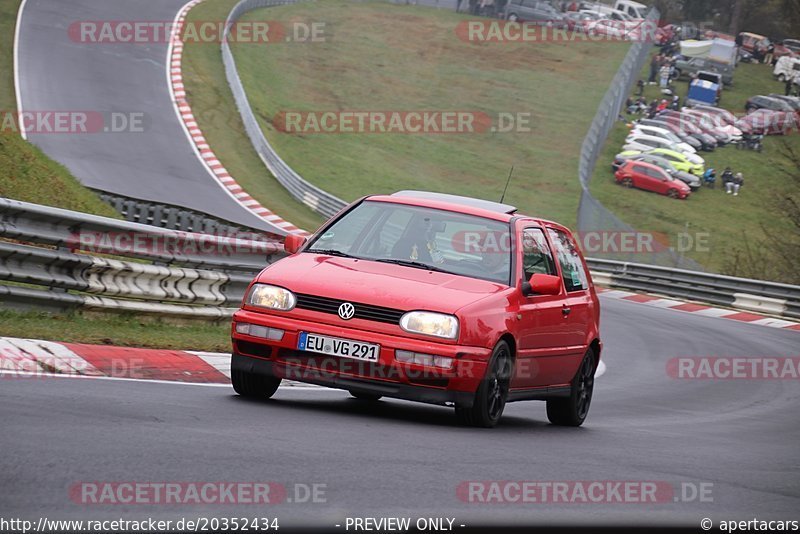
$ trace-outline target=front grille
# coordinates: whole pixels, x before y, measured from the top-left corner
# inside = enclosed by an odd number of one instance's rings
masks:
[[[399,325],[400,318],[404,315],[405,311],[360,303],[351,302],[355,309],[354,318]],[[297,294],[297,308],[338,315],[338,310],[340,305],[347,301],[305,294]]]

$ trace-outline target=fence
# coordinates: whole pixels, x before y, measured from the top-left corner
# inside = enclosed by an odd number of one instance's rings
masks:
[[[61,310],[75,308],[121,310],[184,317],[218,318],[228,316],[239,303],[253,275],[284,252],[282,245],[259,234],[248,235],[249,239],[226,235],[212,235],[176,231],[0,198],[0,275],[7,285],[0,285],[0,301],[17,308],[48,308]]]
[[[324,217],[329,218],[346,206],[346,202],[306,181],[279,157],[264,135],[249,102],[237,70],[234,58],[227,40],[223,38],[222,49],[222,56],[227,79],[243,121],[247,135],[256,151],[269,170],[293,197]],[[226,20],[227,38],[233,24],[244,14],[250,10],[297,3],[297,0],[243,0],[234,7]]]
[[[577,220],[578,231],[582,233],[601,232],[634,232],[634,228],[624,222],[602,205],[590,192],[590,184],[600,155],[612,128],[617,122],[630,90],[650,55],[651,45],[646,38],[635,41],[631,46],[600,105],[582,145],[579,160],[579,178],[582,188]],[[702,267],[693,260],[686,258],[672,250],[659,250],[646,255],[636,252],[636,258],[650,264],[677,267],[693,270],[702,271]],[[623,260],[631,260],[633,255],[617,252],[605,252],[601,254],[606,259]],[[648,21],[654,22],[658,20],[659,14],[655,7],[648,15]]]

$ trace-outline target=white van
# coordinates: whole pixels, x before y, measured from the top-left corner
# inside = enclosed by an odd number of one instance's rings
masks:
[[[774,69],[773,74],[779,81],[784,82],[788,79],[796,78],[800,77],[800,58],[795,58],[788,56],[782,56],[777,62]]]
[[[601,18],[626,22],[630,22],[633,21],[633,17],[627,14],[626,12],[615,9],[610,6],[597,3],[592,4],[587,4],[584,10],[593,12],[601,17]]]
[[[625,13],[634,19],[645,19],[649,10],[648,6],[631,0],[617,0],[613,7],[617,10]]]

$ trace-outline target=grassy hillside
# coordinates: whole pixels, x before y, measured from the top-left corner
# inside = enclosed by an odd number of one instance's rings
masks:
[[[618,43],[467,43],[456,35],[457,25],[468,18],[450,11],[377,2],[332,1],[257,10],[245,16],[244,21],[325,22],[325,43],[234,44],[233,49],[252,105],[267,136],[284,159],[308,180],[348,201],[368,193],[392,192],[403,188],[437,190],[499,200],[510,166],[515,165],[515,176],[506,199],[528,212],[574,224],[578,200],[577,157],[579,147],[599,102],[628,47]],[[269,177],[243,135],[226,83],[214,77],[222,72],[218,47],[194,43],[185,49],[185,80],[192,106],[212,147],[235,177],[257,198],[297,224],[306,218],[307,210],[295,202],[270,202],[283,193],[279,184]],[[454,134],[302,134],[278,132],[272,121],[279,112],[295,110],[330,111],[393,111],[434,110],[483,112],[494,118],[500,113],[531,113],[531,132]],[[235,1],[210,0],[194,8],[190,17],[199,21],[222,18]]]
[[[117,213],[109,206],[104,203],[92,192],[81,185],[69,172],[66,168],[50,159],[36,147],[22,140],[16,132],[0,131],[0,197],[5,197],[52,206],[112,217],[118,217]],[[13,47],[15,23],[20,0],[4,0],[0,5],[0,38],[2,42],[0,49],[0,114],[12,113],[16,108],[16,101],[13,72]]]
[[[797,133],[787,136],[771,136],[766,138],[763,153],[726,146],[711,153],[701,152],[707,163],[721,174],[726,166],[743,173],[745,184],[738,198],[725,194],[720,183],[716,189],[701,188],[686,201],[676,201],[660,195],[633,189],[629,190],[615,184],[610,164],[622,145],[629,131],[625,123],[621,122],[614,127],[599,161],[592,183],[592,194],[618,216],[638,230],[665,233],[674,238],[679,232],[708,233],[709,250],[690,250],[685,254],[710,270],[745,276],[770,276],[768,268],[760,272],[743,271],[736,266],[736,258],[747,248],[755,248],[765,264],[769,264],[771,255],[775,253],[772,247],[764,245],[770,235],[779,235],[792,229],[788,217],[773,208],[776,198],[791,194],[793,186],[785,171],[790,162],[781,153],[781,143],[786,142],[800,151],[800,137]],[[744,114],[744,102],[754,94],[783,93],[783,84],[773,80],[770,67],[765,65],[741,64],[736,70],[734,87],[724,90],[721,106],[737,114]],[[645,95],[649,100],[662,97],[656,86],[648,86]],[[689,83],[680,80],[675,86],[682,99],[685,95]]]

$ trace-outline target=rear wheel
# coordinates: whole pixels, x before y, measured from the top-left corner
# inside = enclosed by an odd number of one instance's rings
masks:
[[[504,410],[508,394],[513,365],[512,355],[508,344],[504,341],[500,341],[495,348],[486,374],[476,392],[472,407],[468,408],[456,406],[455,410],[456,416],[460,423],[469,426],[489,428],[496,426],[500,419]]]
[[[508,17],[508,21],[512,22],[516,22],[519,20],[517,14],[513,13],[511,13]]]
[[[595,368],[594,355],[591,348],[586,354],[571,384],[571,390],[569,398],[553,398],[547,400],[547,415],[550,422],[555,425],[579,427],[585,420],[592,400]]]
[[[349,392],[352,397],[359,400],[372,401],[376,401],[382,398],[382,396],[377,394],[350,390]]]
[[[270,398],[277,390],[281,382],[280,378],[247,372],[240,370],[233,369],[231,372],[231,379],[234,390],[240,395],[245,397],[260,398]]]
[[[679,193],[677,189],[672,188],[668,190],[667,195],[671,198],[676,199],[679,197]]]

